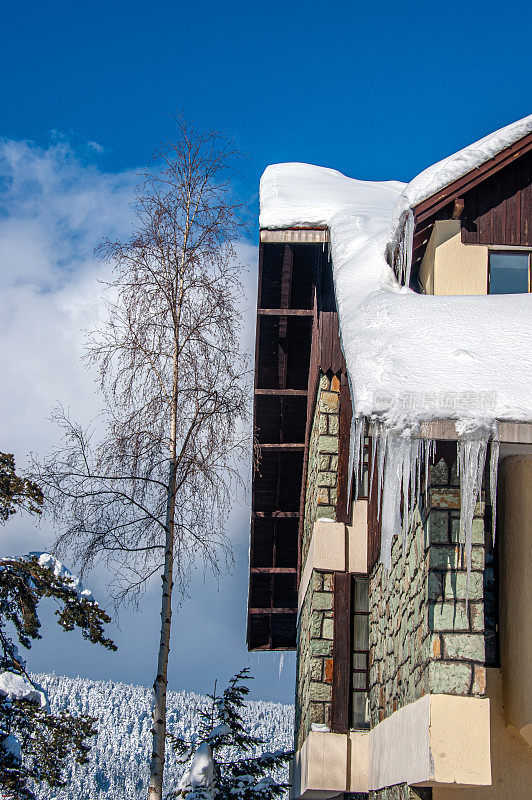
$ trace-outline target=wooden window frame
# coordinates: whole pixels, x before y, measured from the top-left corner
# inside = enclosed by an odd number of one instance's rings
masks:
[[[495,247],[488,247],[487,270],[487,295],[491,294],[490,289],[491,268],[490,263],[491,254],[507,254],[511,253],[526,254],[528,255],[528,286],[527,293],[532,293],[532,250],[525,248],[519,248],[509,247],[505,248]]]

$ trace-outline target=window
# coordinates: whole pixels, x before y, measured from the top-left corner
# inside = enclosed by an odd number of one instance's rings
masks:
[[[530,253],[525,251],[490,251],[489,256],[489,269],[488,292],[495,294],[527,293],[531,291],[530,266]]]
[[[352,640],[353,644],[352,655],[352,697],[351,728],[364,729],[369,727],[369,699],[368,695],[369,687],[369,577],[353,576],[353,623]]]

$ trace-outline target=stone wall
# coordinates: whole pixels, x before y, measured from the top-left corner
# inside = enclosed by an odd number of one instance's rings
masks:
[[[298,654],[296,672],[296,696],[295,743],[296,749],[300,749],[311,729],[312,724],[330,725],[332,686],[333,610],[333,573],[314,570],[306,592],[299,618],[298,631]]]
[[[472,562],[467,601],[467,572],[463,550],[459,543],[460,492],[455,465],[451,470],[442,458],[432,469],[428,509],[416,508],[413,526],[404,547],[399,536],[393,540],[391,573],[386,576],[381,565],[374,567],[370,584],[370,704],[372,727],[403,706],[416,700],[427,692],[483,696],[485,692],[484,568],[486,531],[484,521],[484,500],[477,504],[473,526]]]
[[[484,598],[485,541],[488,533],[484,523],[485,496],[482,492],[482,502],[477,503],[472,529],[473,542],[469,586],[464,552],[459,542],[460,514],[460,492],[456,464],[450,470],[443,459],[432,469],[430,499],[430,542],[428,600],[428,620],[431,633],[431,660],[429,678],[429,692],[484,696],[486,683],[485,654]]]
[[[320,375],[316,406],[309,445],[307,483],[302,548],[302,564],[304,564],[310,543],[314,521],[319,518],[336,519],[339,415],[340,380],[337,376],[329,373]]]
[[[417,509],[412,529],[406,540],[404,550],[400,537],[395,537],[392,546],[392,566],[388,576],[380,563],[373,571],[370,582],[370,715],[372,727],[401,707],[418,699],[428,691],[428,667],[430,659],[430,636],[428,622],[428,600],[427,596],[428,564],[425,527]]]

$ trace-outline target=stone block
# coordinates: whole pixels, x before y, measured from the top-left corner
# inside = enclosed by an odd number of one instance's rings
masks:
[[[332,657],[332,648],[333,644],[332,641],[320,639],[316,639],[311,641],[311,652],[312,656],[325,656]]]
[[[444,485],[448,484],[449,480],[449,469],[444,459],[441,459],[438,463],[430,467],[430,479],[431,485]]]
[[[329,489],[324,487],[319,487],[317,491],[317,501],[318,505],[323,506],[327,506],[332,505],[329,496]]]
[[[332,592],[333,590],[333,575],[330,573],[323,573],[323,590],[327,592]]]
[[[429,692],[434,693],[467,695],[471,686],[472,668],[470,664],[464,663],[456,663],[441,661],[434,661],[429,664]]]
[[[333,639],[334,624],[334,620],[331,618],[326,618],[323,620],[322,633],[322,638],[327,639]]]
[[[336,510],[334,506],[321,506],[321,504],[317,510],[317,519],[321,519],[325,518],[333,520],[336,520]]]
[[[338,438],[335,436],[328,436],[321,436],[319,442],[319,446],[320,452],[324,453],[337,454],[338,452]]]
[[[429,629],[439,631],[445,630],[456,631],[469,631],[469,622],[465,606],[465,602],[442,602],[429,604],[428,611]]]
[[[338,435],[339,431],[339,417],[336,415],[328,415],[328,433],[334,435]]]
[[[312,603],[315,610],[333,610],[333,592],[319,592],[314,592],[313,597]]]
[[[330,468],[331,456],[327,455],[320,454],[318,458],[318,471],[326,471],[330,469]],[[338,469],[336,467],[332,469]]]
[[[473,672],[473,678],[472,693],[476,695],[484,695],[486,691],[486,667],[478,665],[474,665]]]
[[[319,387],[322,390],[329,390],[330,388],[330,382],[328,377],[326,374],[322,374],[320,378]]]
[[[327,413],[337,413],[339,408],[339,394],[335,392],[329,391],[322,391],[320,395],[319,406],[320,410],[324,411]]]
[[[310,691],[311,701],[316,701],[327,702],[331,701],[332,697],[332,686],[328,684],[315,682],[311,682]]]
[[[312,613],[311,630],[311,637],[317,639],[322,638],[322,631],[323,615],[318,613]]]
[[[467,575],[466,571],[460,571],[458,572],[451,572],[445,573],[443,577],[444,587],[444,595],[446,599],[465,600],[468,593],[469,600],[483,600],[483,577],[481,572],[474,572],[470,573],[469,591],[467,594]]]
[[[332,472],[333,471],[337,472],[338,468],[338,456],[330,456],[330,464],[329,468]]]
[[[478,545],[483,545],[485,542],[484,520],[479,518],[473,519],[472,526],[472,543]],[[459,517],[451,517],[451,541],[457,543],[461,541],[460,532],[460,524]]]
[[[431,659],[440,659],[442,654],[441,647],[441,641],[440,636],[434,634],[431,638]]]
[[[318,419],[318,428],[320,436],[326,435],[329,429],[328,426],[328,418],[327,414],[320,413]]]
[[[439,599],[443,596],[442,579],[441,573],[429,572],[428,579],[428,595],[429,599],[435,600]]]
[[[444,655],[444,659],[455,659],[477,661],[484,661],[485,653],[484,638],[482,634],[460,633],[442,634]]]
[[[431,545],[429,552],[429,566],[431,569],[450,570],[455,570],[460,568],[461,564],[461,549],[459,546]]]
[[[449,540],[449,512],[445,510],[431,510],[429,518],[430,539],[431,543],[447,543]]]
[[[469,611],[471,622],[471,631],[484,631],[484,603],[469,603]]]
[[[325,724],[324,703],[310,702],[310,706],[309,713],[311,723]]]
[[[450,487],[440,488],[431,487],[430,492],[430,508],[453,509],[460,509],[460,493],[459,489]]]
[[[330,386],[332,391],[339,392],[340,392],[340,381],[337,375],[333,375]]]
[[[311,681],[323,681],[323,666],[324,660],[321,658],[311,658]]]
[[[320,487],[335,487],[337,482],[337,474],[334,472],[319,472],[317,480]]]
[[[333,680],[333,659],[329,658],[324,660],[324,681],[332,684]]]
[[[313,586],[314,591],[320,591],[323,587],[323,573],[319,572],[320,571],[313,570],[312,576]]]

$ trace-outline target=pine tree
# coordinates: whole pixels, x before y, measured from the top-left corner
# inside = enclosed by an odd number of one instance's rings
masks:
[[[97,604],[90,593],[52,555],[33,552],[27,556],[0,559],[0,791],[4,791],[3,797],[30,800],[36,798],[31,789],[31,780],[47,782],[50,786],[63,787],[62,772],[68,758],[86,764],[89,749],[86,740],[95,735],[94,718],[86,716],[75,717],[65,712],[55,715],[50,713],[46,695],[27,673],[25,662],[19,651],[19,646],[30,650],[32,640],[41,639],[38,609],[42,598],[54,598],[60,606],[56,611],[59,625],[67,632],[79,627],[84,638],[115,651],[117,646],[104,634],[104,624],[111,620]],[[4,521],[19,509],[39,514],[43,496],[38,486],[26,478],[16,475],[14,455],[0,453],[0,518]]]
[[[287,763],[294,754],[290,751],[263,752],[260,756],[252,755],[264,741],[246,732],[243,722],[242,712],[249,689],[245,682],[251,678],[247,667],[234,676],[220,697],[215,692],[209,696],[212,705],[200,711],[201,720],[198,737],[195,743],[188,742],[183,738],[167,734],[174,748],[181,756],[183,763],[191,762],[180,782],[178,791],[170,794],[168,798],[184,797],[188,800],[271,800],[284,794],[289,787],[287,783],[279,783],[269,774]]]

